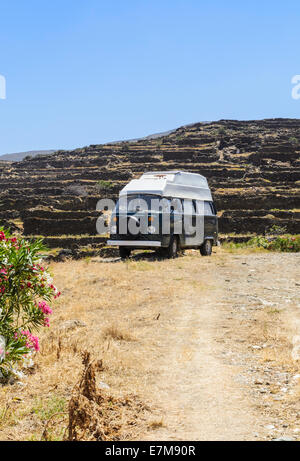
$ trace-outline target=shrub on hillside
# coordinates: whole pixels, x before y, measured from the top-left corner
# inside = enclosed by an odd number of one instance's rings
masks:
[[[262,247],[269,250],[273,251],[294,252],[300,252],[300,235],[278,235],[277,237],[271,238],[260,236],[255,237],[249,240],[246,245],[249,247]]]
[[[267,250],[273,251],[292,252],[300,252],[300,235],[280,235],[276,236],[256,236],[245,242],[239,243],[228,242],[228,243],[224,242],[224,246],[231,249],[246,248],[263,248]]]
[[[104,180],[98,180],[96,184],[98,189],[101,191],[110,191],[114,186],[113,182]]]
[[[270,242],[269,247],[270,250],[275,250],[289,252],[299,252],[300,250],[300,236],[284,235],[286,236],[278,236],[277,238]]]
[[[276,225],[275,224],[269,228],[266,229],[265,233],[268,237],[268,235],[272,236],[279,235],[285,235],[287,232],[287,228],[286,226],[282,226]]]
[[[18,375],[20,367],[24,361],[30,359],[33,354],[39,350],[39,339],[34,333],[43,327],[49,327],[49,317],[52,311],[48,303],[60,295],[53,283],[49,273],[42,266],[41,252],[45,250],[41,240],[28,241],[20,237],[12,237],[10,233],[0,227],[0,380],[6,379],[13,374]]]

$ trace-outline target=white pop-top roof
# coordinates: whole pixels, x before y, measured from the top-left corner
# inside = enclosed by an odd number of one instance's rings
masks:
[[[153,172],[145,173],[138,179],[130,181],[120,192],[120,196],[127,194],[152,194],[164,197],[173,197],[195,199],[206,200],[211,201],[212,199],[210,190],[206,178],[199,174],[177,171],[163,171],[161,172]]]

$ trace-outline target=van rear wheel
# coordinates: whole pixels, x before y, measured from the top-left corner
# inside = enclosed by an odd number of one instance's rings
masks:
[[[129,258],[129,257],[131,253],[131,249],[129,248],[123,247],[119,247],[119,252],[120,256],[122,259],[126,259]]]
[[[204,242],[200,247],[200,252],[202,256],[210,256],[212,253],[212,241],[208,239],[204,241]]]
[[[179,248],[178,242],[178,238],[176,236],[172,236],[170,242],[169,246],[166,250],[166,256],[169,258],[173,259],[177,257]]]

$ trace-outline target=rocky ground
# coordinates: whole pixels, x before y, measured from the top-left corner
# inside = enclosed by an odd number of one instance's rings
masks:
[[[98,379],[99,388],[123,402],[130,396],[131,405],[121,422],[116,410],[114,423],[120,439],[179,440],[299,440],[300,436],[300,263],[300,254],[215,248],[211,258],[200,257],[199,252],[193,250],[174,260],[156,260],[150,253],[136,254],[128,261],[93,259],[50,264],[57,285],[63,294],[56,302],[51,328],[44,332],[41,341],[41,354],[35,358],[36,365],[22,382],[0,388],[0,439],[21,440],[40,440],[47,426],[50,439],[59,441],[66,432],[68,403],[81,372],[80,359],[82,351],[89,350],[93,358],[103,360],[103,370]]]
[[[84,246],[89,254],[105,253],[105,240],[96,239],[96,202],[103,197],[116,198],[120,189],[131,179],[138,177],[145,171],[178,169],[202,174],[208,178],[219,213],[220,232],[235,238],[243,238],[255,233],[262,234],[274,224],[284,228],[291,233],[299,233],[300,211],[299,183],[300,179],[300,119],[271,119],[258,121],[223,121],[207,123],[198,123],[179,128],[165,135],[135,141],[91,146],[67,152],[62,151],[50,156],[41,156],[14,163],[0,162],[0,224],[24,231],[25,235],[47,235],[47,244],[52,248],[78,249]]]
[[[298,440],[300,436],[300,406],[299,402],[300,382],[299,366],[300,354],[300,284],[300,259],[299,255],[265,254],[233,254],[220,254],[218,259],[205,260],[205,267],[193,268],[196,273],[184,276],[207,285],[200,295],[189,291],[188,284],[183,296],[179,296],[176,314],[176,325],[171,335],[161,339],[161,348],[166,354],[157,365],[161,372],[160,379],[156,384],[154,394],[159,395],[163,410],[165,426],[156,432],[155,439],[186,440]],[[153,433],[148,437],[153,439]]]

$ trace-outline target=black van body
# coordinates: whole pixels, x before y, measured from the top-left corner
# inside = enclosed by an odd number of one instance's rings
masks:
[[[170,257],[175,257],[179,249],[198,248],[202,255],[210,255],[212,251],[212,246],[218,244],[218,224],[217,211],[212,199],[206,180],[200,175],[178,172],[165,172],[163,173],[152,173],[154,179],[159,175],[166,179],[165,183],[172,182],[172,195],[166,196],[166,185],[161,192],[154,181],[155,187],[159,190],[153,190],[153,185],[144,181],[145,185],[143,190],[134,190],[141,188],[138,180],[132,181],[133,185],[128,189],[125,199],[125,208],[117,204],[111,218],[110,237],[107,244],[119,247],[121,257],[125,258],[129,256],[132,249],[155,249],[164,255]],[[154,199],[163,200],[163,207],[153,209]],[[199,175],[205,187],[195,189],[195,185]],[[187,183],[192,181],[192,185],[187,188]],[[148,178],[145,174],[141,179]],[[165,228],[164,223],[169,223]],[[143,206],[138,206],[139,202]],[[180,195],[184,195],[183,199]],[[135,206],[131,206],[134,202]]]

